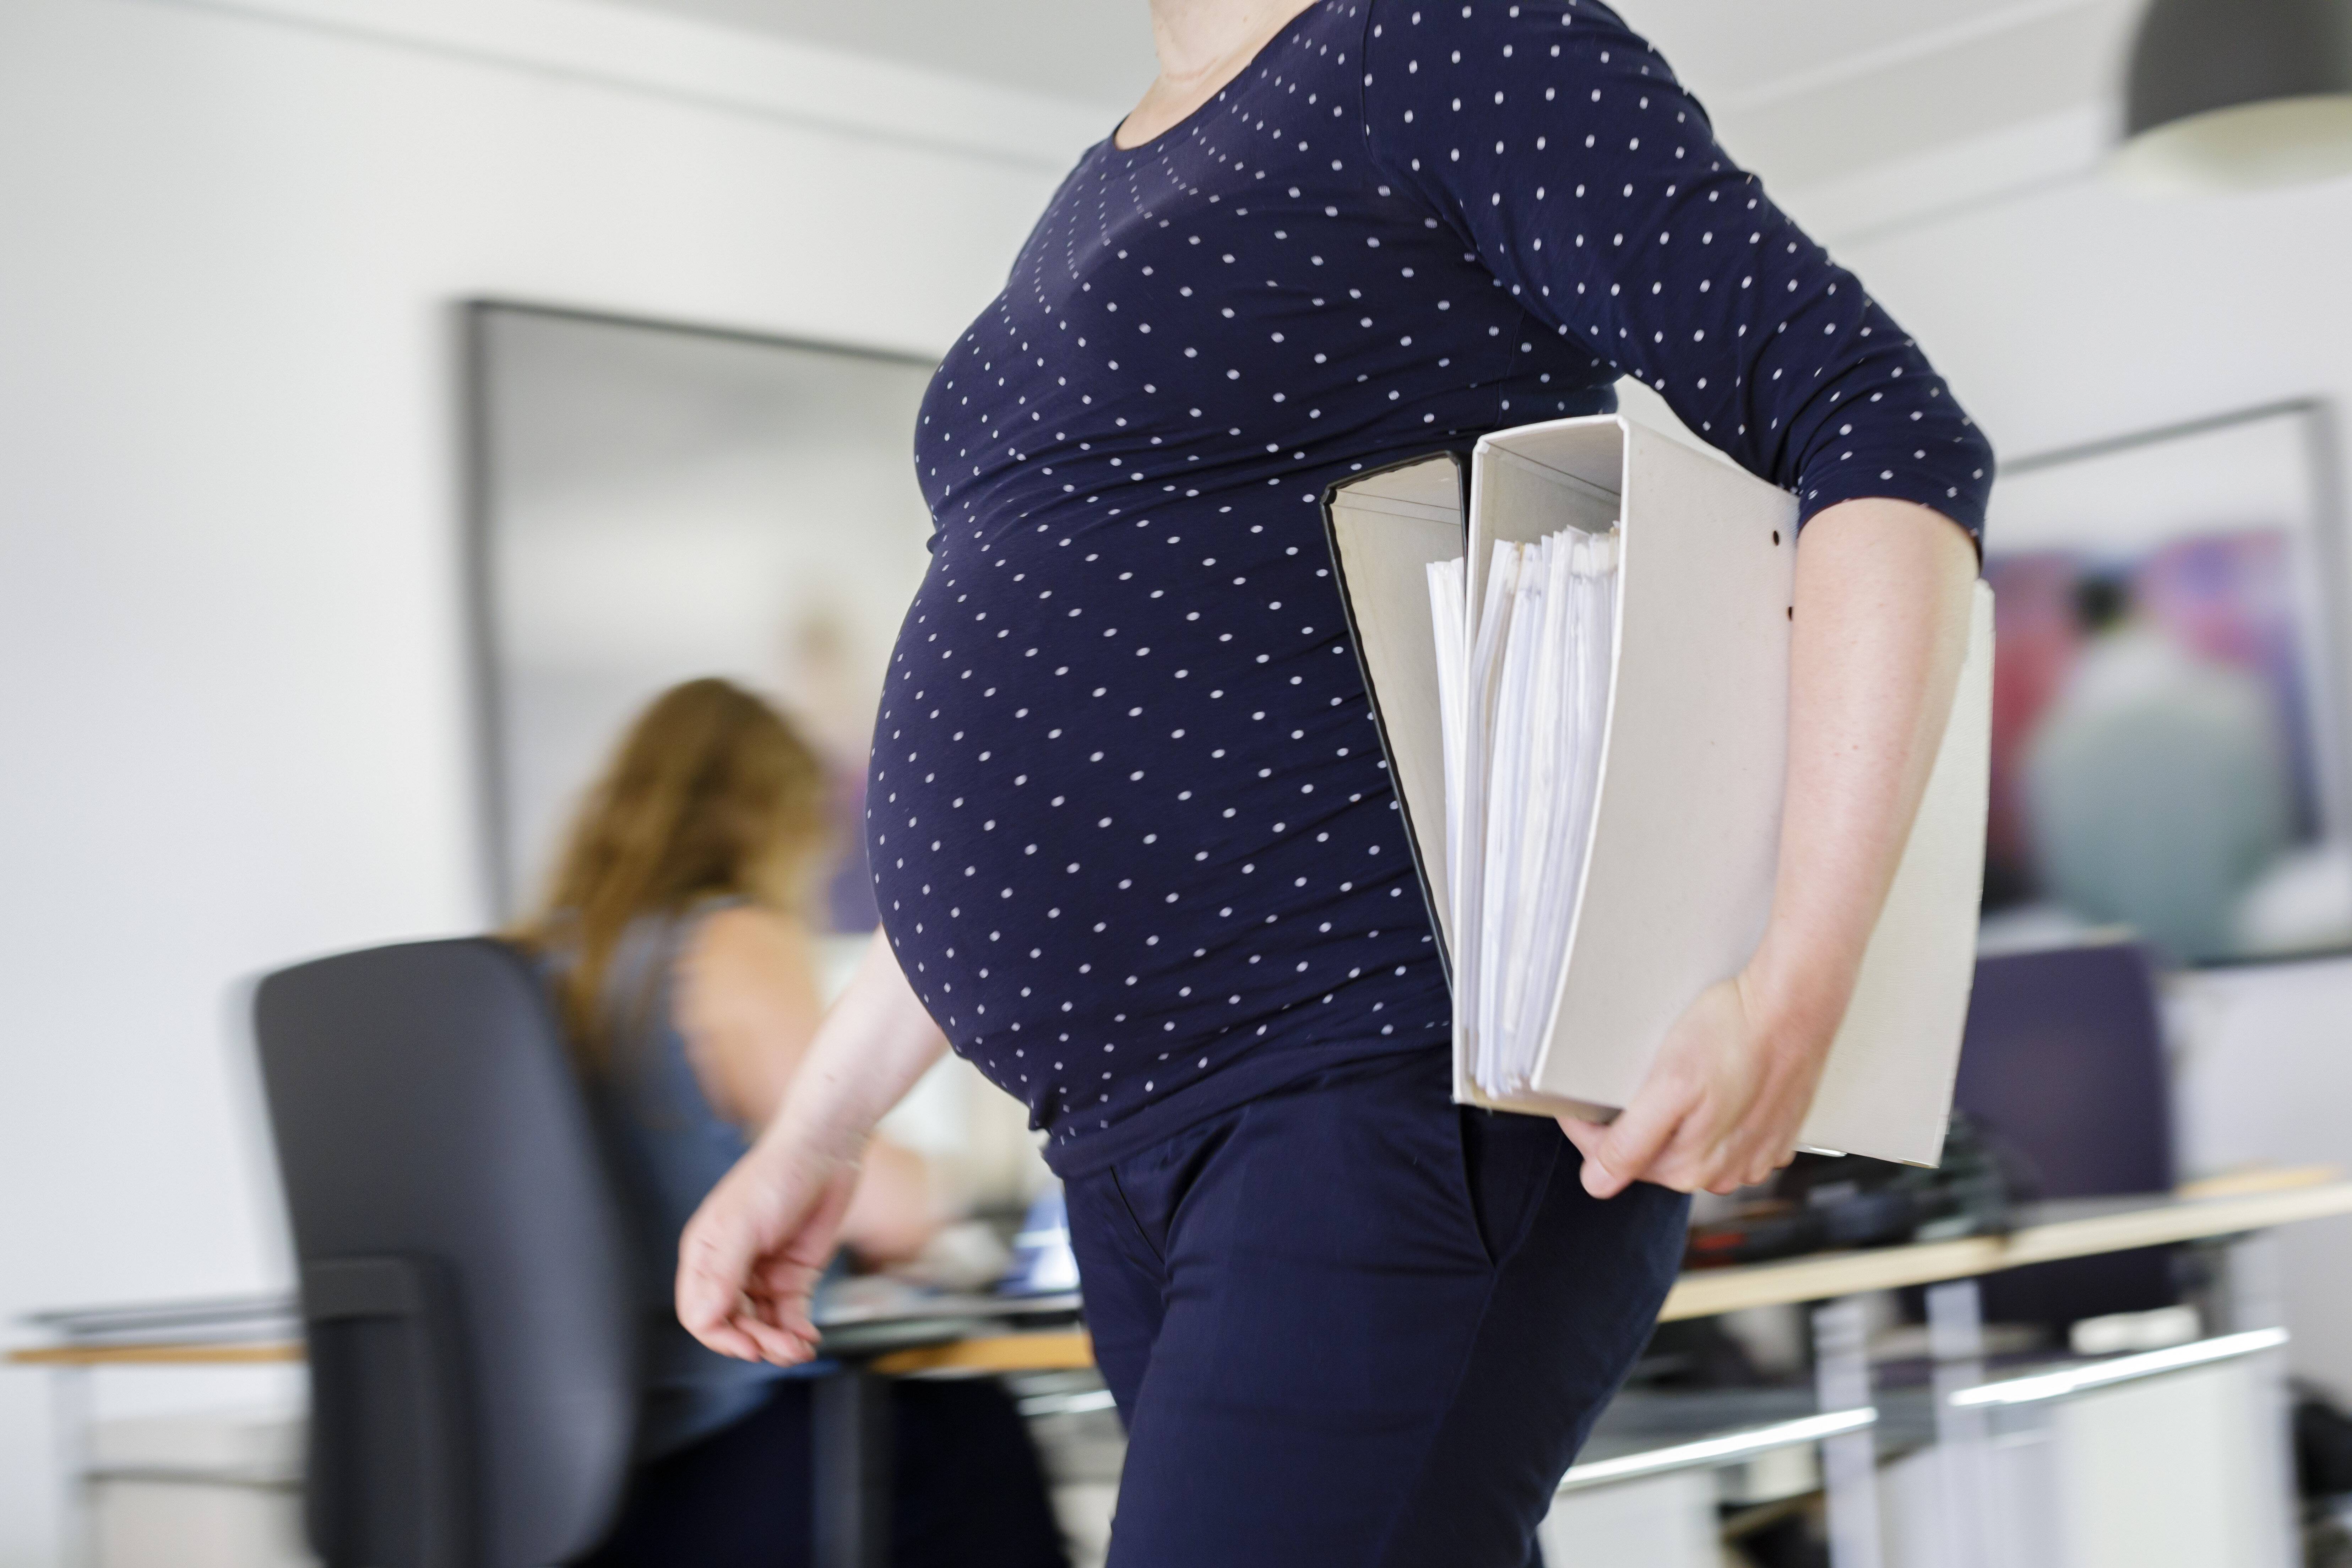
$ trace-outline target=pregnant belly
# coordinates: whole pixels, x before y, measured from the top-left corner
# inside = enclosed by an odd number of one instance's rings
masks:
[[[914,987],[956,1046],[1047,1123],[1080,1105],[1112,1106],[1130,1079],[1158,1095],[1255,1041],[1317,1032],[1360,1010],[1323,1002],[1371,983],[1426,992],[1436,973],[1433,947],[1364,693],[1328,580],[1303,552],[1146,578],[1145,563],[1033,552],[1025,565],[978,552],[937,560],[901,631],[877,722],[866,808],[869,854],[885,928]]]

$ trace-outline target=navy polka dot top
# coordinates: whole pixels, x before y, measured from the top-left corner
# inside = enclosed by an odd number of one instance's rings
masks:
[[[1378,1054],[1441,1048],[1449,1037],[1448,996],[1329,568],[1318,502],[1332,480],[1519,423],[1608,410],[1621,373],[1656,387],[1687,424],[1752,471],[1798,492],[1804,515],[1858,496],[1909,499],[1978,530],[1992,467],[1989,447],[1904,331],[1716,146],[1705,115],[1648,46],[1593,0],[1320,0],[1197,113],[1144,145],[1096,145],[1062,184],[992,304],[943,361],[921,413],[917,461],[936,519],[932,563],[900,634],[878,717],[868,800],[869,854],[886,930],[909,982],[959,1050],[1029,1106],[1058,1170],[1087,1170],[1282,1084]]]

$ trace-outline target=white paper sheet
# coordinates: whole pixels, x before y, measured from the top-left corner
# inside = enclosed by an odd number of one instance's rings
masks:
[[[1527,544],[1496,542],[1475,647],[1465,646],[1465,565],[1449,560],[1428,567],[1448,780],[1448,848],[1458,931],[1455,992],[1474,1079],[1483,1092],[1502,1097],[1526,1091],[1539,1059],[1564,965],[1597,786],[1615,625],[1616,540],[1570,527]]]

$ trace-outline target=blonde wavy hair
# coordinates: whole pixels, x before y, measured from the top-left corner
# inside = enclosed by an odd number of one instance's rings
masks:
[[[815,891],[815,874],[833,847],[828,781],[820,757],[782,716],[760,698],[724,679],[703,678],[663,692],[635,721],[578,809],[541,902],[505,934],[530,951],[569,954],[558,994],[571,1037],[592,1067],[603,1064],[610,1028],[600,1004],[613,955],[629,925],[643,915],[677,913],[708,898],[738,898],[788,914],[803,914]]]

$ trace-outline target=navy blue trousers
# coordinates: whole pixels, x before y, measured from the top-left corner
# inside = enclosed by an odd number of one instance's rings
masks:
[[[1681,1255],[1686,1199],[1648,1184],[1601,1204],[1581,1189],[1577,1153],[1549,1120],[1481,1112],[1451,1105],[1444,1059],[1420,1053],[1340,1070],[1253,1102],[1067,1184],[1070,1221],[1097,1358],[1130,1432],[1109,1568],[1524,1568],[1558,1480],[1645,1342]]]

